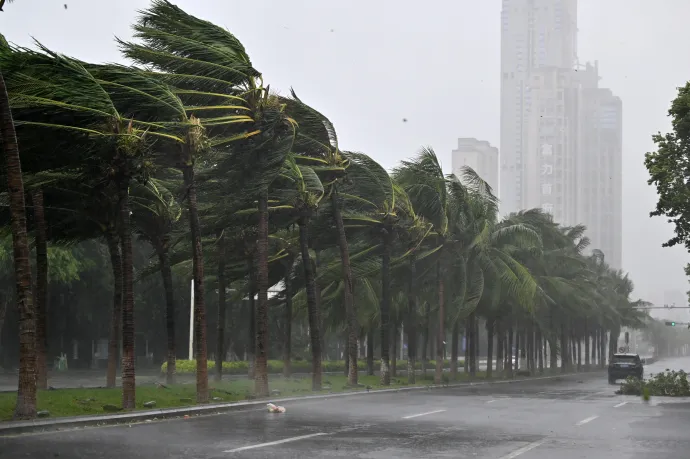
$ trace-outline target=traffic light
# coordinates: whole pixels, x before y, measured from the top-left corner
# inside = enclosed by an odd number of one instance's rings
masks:
[[[676,322],[674,321],[668,321],[664,323],[667,325],[665,326],[675,326],[676,324]]]

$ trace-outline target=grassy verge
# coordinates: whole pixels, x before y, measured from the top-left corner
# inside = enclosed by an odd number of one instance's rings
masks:
[[[122,393],[120,388],[109,389],[101,388],[86,388],[82,389],[61,389],[38,391],[38,411],[48,410],[51,418],[59,417],[104,414],[111,413],[104,408],[105,404],[117,407],[121,406]],[[143,385],[136,388],[137,410],[151,409],[143,404],[155,400],[155,409],[191,406],[195,405],[196,395],[194,384],[177,384],[163,387],[156,385]],[[212,403],[234,402],[254,399],[254,381],[246,379],[210,383]],[[310,378],[285,378],[277,376],[271,377],[269,383],[273,398],[312,395]],[[323,389],[320,393],[355,391],[382,389],[378,376],[359,376],[360,387],[354,388],[346,386],[347,378],[343,376],[326,376],[323,380]],[[12,417],[16,399],[16,393],[0,393],[0,421],[9,421]],[[390,388],[407,386],[406,379],[393,378]],[[429,381],[420,381],[420,385],[429,384]]]
[[[225,361],[222,365],[224,374],[237,375],[246,375],[250,364],[246,361]],[[196,367],[197,365],[195,360],[176,360],[176,371],[178,375],[188,374],[192,375],[196,373]],[[326,373],[331,372],[344,372],[346,366],[344,360],[324,360],[322,363],[322,371]],[[303,360],[293,360],[291,364],[292,373],[310,373],[312,368],[311,362]],[[268,374],[283,374],[284,364],[282,360],[268,360],[267,365]],[[367,363],[365,359],[358,360],[358,371],[367,371]],[[397,360],[397,368],[405,372],[407,368],[407,360]],[[433,371],[436,365],[436,360],[431,360],[427,362],[427,370]],[[215,369],[215,361],[209,360],[207,365],[209,370]],[[374,368],[377,372],[380,367],[380,360],[374,360]],[[167,368],[167,361],[161,365],[161,373],[165,373]],[[421,361],[416,361],[416,369],[421,371],[422,365]],[[450,360],[444,360],[444,368],[450,368]],[[458,366],[461,367],[464,365],[464,361],[459,359]]]
[[[121,388],[108,389],[102,388],[84,388],[80,389],[62,389],[38,391],[38,411],[49,411],[51,418],[103,414],[114,412],[121,404]],[[182,407],[195,405],[196,396],[194,384],[178,384],[169,386],[145,385],[137,386],[137,411],[153,408],[144,405],[148,402],[155,401],[155,409]],[[346,385],[348,379],[344,376],[326,375],[323,379],[323,389],[320,394],[407,387],[407,377],[392,378],[390,386],[381,386],[378,376],[359,375],[360,387],[353,388]],[[219,382],[209,381],[211,391],[212,403],[234,402],[254,399],[254,381],[246,379],[236,379]],[[271,376],[269,383],[272,393],[271,398],[312,395],[311,378],[307,377],[284,378],[280,376]],[[0,393],[0,421],[11,421],[16,400],[16,393]],[[456,379],[450,380],[446,372],[443,384],[463,382],[470,380],[469,374],[459,373]],[[418,376],[416,386],[424,386],[433,384],[433,372],[429,371],[425,378]],[[472,380],[485,380],[485,373],[479,372]],[[104,408],[108,404],[113,412]]]

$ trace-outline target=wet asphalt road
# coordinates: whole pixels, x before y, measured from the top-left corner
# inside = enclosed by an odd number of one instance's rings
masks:
[[[380,394],[285,403],[287,412],[281,415],[268,413],[263,409],[182,420],[173,420],[132,425],[0,438],[0,458],[132,459],[287,458],[405,458],[562,459],[588,458],[625,459],[687,459],[690,455],[690,400],[653,398],[647,405],[637,398],[614,395],[616,387],[608,385],[604,373],[566,377],[562,379]],[[690,358],[661,361],[646,368],[647,374],[669,368],[690,370]]]

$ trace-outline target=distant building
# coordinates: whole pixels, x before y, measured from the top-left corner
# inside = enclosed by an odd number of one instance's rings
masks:
[[[458,148],[452,151],[452,171],[458,178],[462,179],[462,172],[463,166],[468,166],[474,170],[480,177],[490,185],[493,191],[494,195],[498,196],[499,174],[498,164],[499,156],[498,149],[490,145],[489,141],[484,141],[473,138],[458,138]]]
[[[604,251],[606,263],[618,269],[622,267],[622,101],[610,89],[598,87],[598,69],[596,64],[588,64],[577,73],[581,78],[580,101],[580,131],[577,161],[578,167],[577,187],[578,199],[578,209],[577,220],[587,226],[587,235],[591,241],[590,247]]]
[[[577,224],[577,177],[576,154],[578,147],[578,93],[576,79],[576,74],[573,70],[554,67],[543,67],[532,71],[529,80],[529,108],[523,118],[525,136],[524,143],[521,195],[521,209],[539,208],[553,215],[555,221],[566,225]]]
[[[534,123],[528,125],[527,118],[535,115],[534,98],[532,91],[534,72],[544,68],[572,69],[577,61],[577,0],[503,0],[501,15],[501,106],[500,137],[501,159],[500,169],[501,179],[501,213],[504,214],[535,206],[535,197],[527,198],[525,190],[529,183],[524,173],[528,167],[539,167],[533,164],[528,166],[527,162],[534,163],[535,142],[528,140],[529,130],[535,131]]]
[[[502,215],[524,209],[539,208],[553,215],[555,221],[564,225],[585,224],[591,241],[590,248],[603,250],[607,264],[622,269],[622,102],[608,89],[599,87],[598,65],[592,64],[580,65],[577,56],[577,0],[502,0],[502,18],[501,65],[500,210]]]

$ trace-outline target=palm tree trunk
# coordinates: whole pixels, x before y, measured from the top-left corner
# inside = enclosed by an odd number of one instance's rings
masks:
[[[324,317],[321,313],[322,295],[321,288],[318,282],[315,280],[314,284],[315,290],[315,302],[316,308],[319,313],[319,331],[321,355],[321,361],[328,360],[326,341],[326,336],[325,338],[326,330]],[[319,252],[314,249],[314,258],[313,262],[314,268],[314,277],[316,280],[316,273],[318,273],[320,265]],[[313,238],[309,238],[309,249],[313,251]]]
[[[423,339],[421,353],[422,351],[422,379],[426,379],[427,373],[428,353],[428,349],[430,330],[430,306],[427,301],[425,304],[424,316],[425,318],[423,334]]]
[[[515,334],[515,352],[514,356],[515,364],[515,368],[516,372],[524,369],[521,366],[520,358],[521,356],[521,352],[523,343],[521,339],[522,333],[519,323],[516,327]]]
[[[541,329],[538,328],[536,332],[537,351],[538,369],[540,375],[544,374],[544,349],[543,338],[541,333]]]
[[[410,261],[410,273],[408,281],[408,305],[407,324],[406,326],[408,347],[407,360],[408,384],[416,384],[416,365],[417,343],[417,297],[415,288],[416,276],[416,262],[412,254]]]
[[[292,317],[292,298],[293,294],[292,289],[292,280],[291,278],[293,269],[292,266],[292,258],[291,263],[287,271],[284,279],[285,289],[285,316],[284,321],[285,323],[283,351],[283,377],[288,379],[291,375],[291,358]]]
[[[440,260],[437,263],[438,298],[439,304],[439,312],[438,316],[439,320],[436,350],[436,369],[434,379],[435,384],[441,384],[444,364],[443,354],[445,329],[445,301],[444,280],[442,268]]]
[[[397,368],[398,338],[398,323],[394,320],[392,323],[392,330],[390,344],[391,342],[390,349],[391,349],[390,356],[390,373],[392,378],[397,377]]]
[[[381,324],[380,328],[381,348],[380,381],[382,386],[386,386],[390,385],[390,363],[389,346],[390,342],[389,338],[390,326],[390,305],[391,301],[390,294],[390,254],[391,250],[390,243],[390,229],[383,229],[382,245],[383,243],[381,276],[382,286],[382,299],[380,307],[380,318]]]
[[[508,340],[506,348],[506,367],[508,370],[508,376],[511,377],[513,376],[515,368],[515,360],[513,357],[513,336],[515,333],[512,324],[508,330]]]
[[[108,348],[108,363],[106,381],[106,388],[114,388],[116,385],[116,377],[118,365],[118,356],[120,347],[122,310],[122,259],[119,238],[113,228],[106,233],[106,237],[111,263],[113,274],[113,305]]]
[[[190,228],[192,240],[192,253],[194,289],[194,340],[196,344],[196,387],[197,403],[209,403],[207,351],[205,293],[204,282],[204,266],[200,223],[199,219],[196,187],[193,166],[190,161],[188,165],[183,168],[183,177],[187,193]]]
[[[37,389],[48,389],[47,364],[47,322],[48,276],[47,241],[45,215],[43,200],[43,193],[41,189],[37,189],[32,192],[32,199],[34,212],[35,228],[36,258],[36,269],[37,275],[35,297],[34,299],[36,307],[36,341]]]
[[[344,338],[345,343],[344,362],[345,366],[344,371],[344,375],[347,376],[349,375],[349,351],[348,353],[349,348],[348,346],[349,340],[349,335],[346,330],[345,335],[345,340]]]
[[[611,360],[613,355],[617,352],[618,347],[618,343],[620,336],[620,326],[614,326],[611,330],[609,337],[609,353],[608,355],[609,361]]]
[[[584,350],[585,356],[585,370],[589,371],[590,367],[590,340],[591,334],[588,328],[588,322],[585,317],[584,324],[584,330],[583,334],[585,351]]]
[[[256,273],[254,267],[255,265],[253,255],[251,255],[248,263],[249,279],[248,285],[249,289],[249,322],[247,344],[248,374],[249,379],[255,379],[255,365],[256,343],[255,337],[256,335],[256,306],[255,302],[256,292]]]
[[[535,339],[536,335],[535,329],[533,325],[530,325],[529,338],[529,352],[530,370],[531,374],[537,374],[537,348]]]
[[[374,358],[375,336],[375,331],[372,323],[369,329],[367,336],[367,347],[366,351],[367,355],[366,357],[367,365],[367,376],[374,376]]]
[[[354,300],[354,284],[351,269],[349,251],[344,224],[338,199],[338,191],[334,185],[331,195],[331,199],[333,214],[338,235],[338,244],[340,252],[344,289],[344,293],[343,297],[347,323],[348,342],[347,351],[349,356],[348,369],[348,385],[355,386],[358,384],[357,351],[358,324]]]
[[[216,346],[215,381],[222,381],[223,368],[222,367],[225,355],[225,337],[226,307],[226,282],[225,267],[226,263],[225,259],[226,255],[224,230],[221,230],[217,236],[218,244],[217,243],[218,269],[217,277],[218,289],[218,312]]]
[[[320,332],[321,324],[321,316],[317,301],[315,276],[314,269],[309,250],[309,237],[308,218],[304,217],[299,220],[299,233],[302,262],[305,278],[307,302],[309,327],[310,329],[310,340],[312,351],[312,391],[320,391],[322,387],[322,353]]]
[[[471,376],[477,376],[477,370],[479,367],[479,348],[481,344],[479,341],[479,320],[476,313],[474,313],[474,375]]]
[[[469,373],[469,368],[471,359],[470,356],[470,342],[471,334],[470,325],[469,319],[466,319],[464,326],[464,341],[463,364],[463,368],[466,375],[470,374]]]
[[[8,306],[8,301],[7,297],[3,295],[1,299],[0,300],[0,353],[2,349],[2,333],[5,321],[6,314]],[[1,360],[0,362],[0,368],[1,366]]]
[[[158,255],[161,275],[165,292],[166,306],[166,314],[165,318],[166,322],[167,358],[166,379],[166,383],[171,384],[175,383],[176,367],[175,322],[175,313],[174,291],[169,254],[170,234],[164,234],[158,248]]]
[[[122,344],[123,349],[122,364],[122,407],[126,410],[132,410],[136,408],[135,354],[134,294],[133,289],[133,261],[132,242],[129,200],[129,179],[123,179],[119,184],[119,210],[120,236],[122,255]]]
[[[496,342],[497,349],[496,350],[496,373],[500,376],[504,369],[504,352],[505,330],[504,330],[501,322],[497,321],[495,326],[496,328],[495,332],[497,337]]]
[[[486,323],[487,337],[487,363],[486,378],[491,378],[492,376],[493,357],[494,339],[494,320],[488,319]]]
[[[268,373],[267,365],[269,344],[268,289],[268,218],[268,190],[264,189],[260,194],[258,200],[259,219],[258,224],[257,253],[257,324],[256,343],[255,394],[259,397],[269,396]]]
[[[561,360],[562,358],[561,367],[561,372],[564,373],[568,371],[569,361],[569,356],[570,352],[566,333],[565,326],[562,322],[560,326],[561,342]]]
[[[459,326],[459,322],[460,321],[456,320],[453,325],[452,331],[451,344],[450,377],[451,380],[456,380],[458,373],[458,366]]]
[[[605,368],[607,359],[606,344],[606,330],[603,326],[599,331],[599,337],[601,350],[599,356],[599,365],[601,368]]]
[[[470,376],[474,378],[476,376],[477,368],[478,341],[477,322],[477,318],[475,312],[472,312],[469,317],[470,328],[471,332],[470,337],[469,355],[470,359],[469,366],[469,372]]]
[[[6,165],[6,177],[8,189],[16,289],[19,318],[19,370],[18,387],[14,417],[19,419],[36,417],[36,312],[33,303],[29,244],[27,235],[24,190],[20,159],[15,130],[4,79],[0,70],[0,140],[3,146]]]
[[[596,348],[597,354],[597,365],[600,369],[602,365],[601,360],[601,327],[599,327],[596,331],[596,335],[594,338],[594,347]]]
[[[2,354],[2,336],[5,319],[9,301],[6,296],[2,295],[0,302],[0,357]],[[2,368],[2,361],[0,358],[0,368]]]

